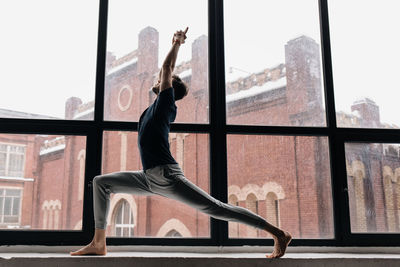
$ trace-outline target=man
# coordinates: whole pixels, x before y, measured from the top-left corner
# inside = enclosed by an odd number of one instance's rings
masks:
[[[157,194],[183,202],[215,218],[230,221],[241,222],[266,231],[273,236],[275,243],[273,253],[267,257],[276,258],[283,256],[291,238],[290,234],[268,223],[261,217],[244,208],[230,205],[215,199],[186,179],[182,171],[170,153],[168,138],[171,123],[175,120],[177,108],[175,102],[187,95],[188,90],[186,86],[176,75],[172,75],[180,45],[184,44],[188,28],[183,31],[178,31],[174,34],[171,48],[161,68],[158,82],[154,85],[153,90],[157,95],[156,100],[141,115],[138,128],[138,144],[144,171],[128,172],[119,172],[96,176],[93,180],[93,190],[95,233],[91,243],[77,251],[71,253],[71,255],[84,255],[89,254],[106,255],[106,238],[105,233],[107,223],[106,219],[109,211],[109,199],[110,193],[128,193],[140,195],[146,195]]]

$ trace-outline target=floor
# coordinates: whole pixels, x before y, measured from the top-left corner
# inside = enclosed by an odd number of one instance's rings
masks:
[[[276,266],[293,266],[300,267],[304,266],[311,267],[313,266],[336,267],[342,266],[363,267],[375,266],[390,267],[400,266],[400,253],[395,253],[400,249],[396,248],[392,248],[391,253],[376,253],[379,249],[374,253],[357,253],[344,253],[326,252],[322,253],[288,252],[282,259],[266,259],[264,253],[257,252],[253,253],[245,252],[207,252],[196,253],[192,252],[162,251],[148,251],[115,251],[119,248],[110,248],[110,252],[105,256],[89,256],[73,257],[69,256],[68,251],[74,248],[59,248],[59,251],[49,253],[45,251],[45,248],[36,252],[11,251],[11,249],[6,247],[0,247],[0,267],[29,267],[44,266],[48,267],[52,266],[63,267],[71,266],[76,267],[80,266],[113,267],[137,266],[144,267],[160,266],[165,267],[171,266],[178,267],[184,266],[197,267],[209,267],[214,266],[221,267],[225,267]]]

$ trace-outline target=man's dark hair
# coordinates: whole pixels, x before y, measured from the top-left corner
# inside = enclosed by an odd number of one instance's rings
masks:
[[[172,86],[174,90],[175,100],[175,101],[179,100],[185,97],[188,93],[188,88],[186,84],[186,83],[183,82],[180,77],[176,75],[172,75]]]

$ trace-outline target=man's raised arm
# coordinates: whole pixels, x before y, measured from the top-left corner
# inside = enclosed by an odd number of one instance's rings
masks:
[[[160,92],[164,90],[165,89],[172,87],[172,73],[174,69],[180,45],[184,43],[186,38],[186,34],[188,30],[188,26],[184,31],[177,31],[174,35],[172,42],[172,46],[163,63],[162,68],[160,72]]]

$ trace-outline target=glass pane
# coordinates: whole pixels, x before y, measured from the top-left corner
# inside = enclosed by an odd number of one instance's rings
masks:
[[[12,198],[8,197],[5,197],[4,200],[4,215],[11,215],[11,208],[12,202]]]
[[[174,72],[189,86],[189,94],[183,99],[176,102],[178,113],[175,122],[208,123],[208,117],[208,12],[207,1],[203,0],[194,1],[176,0],[166,1],[149,0],[140,2],[140,11],[137,1],[110,1],[109,6],[105,91],[105,106],[104,119],[109,120],[138,121],[142,112],[153,102],[156,96],[151,90],[152,86],[158,81],[159,71],[170,48],[172,37],[175,31],[189,27],[185,44],[181,45]],[[177,7],[186,12],[180,12],[178,16],[170,16],[175,13]]]
[[[12,1],[2,1],[0,5],[0,32],[2,39],[0,46],[0,70],[2,74],[0,82],[0,117],[11,118],[50,119],[81,119],[88,120],[93,119],[93,113],[86,114],[93,104],[95,85],[99,1],[66,0],[62,1],[44,0],[33,1],[27,0],[14,0]]]
[[[124,213],[123,220],[123,224],[129,224],[129,221],[131,210],[130,206],[125,201],[124,205],[123,209],[124,207],[123,215]]]
[[[345,143],[347,179],[351,227],[351,231],[355,233],[375,233],[400,232],[400,144],[368,143]]]
[[[19,215],[20,213],[20,199],[19,197],[15,197],[14,199],[13,197],[13,206],[12,215]]]
[[[0,152],[0,176],[5,176],[6,166],[6,160],[7,154],[5,153]]]
[[[122,224],[122,205],[121,205],[115,210],[117,210],[115,222],[117,224]]]
[[[6,196],[20,196],[20,192],[22,192],[18,189],[7,189],[6,192]]]
[[[3,210],[4,202],[4,197],[1,197],[0,195],[0,221],[1,223],[1,218],[4,214],[4,208]]]
[[[4,219],[4,223],[17,223],[18,221],[18,216],[5,216]],[[10,229],[13,229],[14,227],[12,228]],[[8,229],[6,230],[9,230],[10,228]]]
[[[128,237],[129,235],[129,228],[125,228],[127,227],[123,228],[123,235],[124,237]]]
[[[119,228],[116,228],[116,235],[114,235],[118,237],[122,236],[121,231],[123,229]]]
[[[9,157],[8,170],[8,176],[15,177],[21,177],[23,176],[24,164],[24,159],[25,155],[24,154],[20,154],[10,153]]]
[[[44,230],[77,230],[81,224],[83,208],[83,200],[85,165],[86,137],[82,136],[47,135],[25,134],[0,134],[0,144],[7,144],[12,147],[26,147],[24,156],[11,153],[9,164],[13,161],[18,163],[11,168],[25,170],[17,177],[0,177],[0,188],[5,191],[3,200],[5,205],[3,214],[13,215],[8,217],[0,227],[5,229]],[[69,216],[61,216],[67,212]],[[15,153],[20,152],[18,148]],[[24,158],[21,162],[20,156]]]
[[[225,67],[226,87],[227,123],[233,124],[292,126],[326,126],[322,79],[319,15],[318,0],[276,0],[272,1],[256,0],[231,0],[224,2]]]
[[[294,238],[333,238],[334,236],[329,152],[328,137],[322,137],[237,135],[228,135],[227,141],[228,163],[228,195],[229,203],[236,206],[247,208],[267,219],[270,223],[290,232]],[[229,222],[229,238],[265,238],[270,236],[264,231],[242,224]]]
[[[130,212],[133,214],[131,222],[134,226],[132,235],[142,237],[164,237],[170,230],[174,229],[180,232],[183,237],[210,237],[210,223],[209,216],[204,214],[189,206],[177,201],[154,195],[144,196],[132,194],[120,194],[111,194],[110,201],[109,222],[115,222],[119,207],[118,204],[121,200],[126,201],[129,205]],[[198,186],[205,191],[209,193],[209,145],[208,134],[178,133],[169,133],[170,147],[172,155],[178,163],[183,171],[187,179]],[[119,171],[133,171],[142,170],[142,166],[137,145],[137,132],[109,131],[105,131],[103,137],[103,152],[102,173],[109,173]],[[110,223],[107,227],[107,235],[112,236],[117,232],[115,223]],[[129,214],[125,213],[124,217],[128,218]]]
[[[392,95],[400,89],[398,77],[399,70],[398,63],[400,59],[400,39],[397,34],[400,21],[398,14],[400,7],[400,2],[396,0],[369,1],[361,0],[354,0],[350,1],[329,1],[329,14],[333,72],[337,118],[337,125],[341,127],[374,128],[400,128],[400,119],[398,115],[398,99]]]

